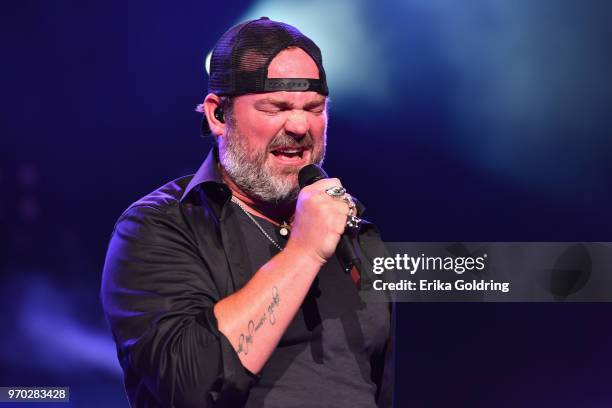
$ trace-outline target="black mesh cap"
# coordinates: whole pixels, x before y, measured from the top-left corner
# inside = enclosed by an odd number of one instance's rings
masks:
[[[321,52],[317,45],[293,26],[263,17],[236,25],[223,34],[213,49],[210,61],[208,92],[221,96],[235,96],[253,93],[260,93],[282,91],[314,91],[326,96],[328,92],[325,73],[323,66]],[[280,52],[288,47],[298,47],[305,51],[315,62],[319,70],[319,79],[305,78],[267,78],[268,67],[273,58]],[[204,117],[202,129],[204,134],[211,132]]]

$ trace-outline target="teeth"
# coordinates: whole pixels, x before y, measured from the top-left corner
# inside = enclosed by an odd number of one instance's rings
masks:
[[[302,153],[302,151],[301,149],[295,150],[291,150],[279,149],[281,150],[277,150],[273,151],[276,152],[278,154],[298,154]]]
[[[299,149],[277,149],[272,151],[273,154],[278,155],[289,156],[293,157],[298,156],[296,157],[302,158],[303,153],[303,149],[297,148]]]

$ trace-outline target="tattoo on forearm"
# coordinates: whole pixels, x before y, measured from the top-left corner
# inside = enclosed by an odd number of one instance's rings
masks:
[[[272,300],[261,317],[255,321],[253,320],[249,320],[246,333],[241,333],[238,340],[238,344],[237,353],[240,354],[248,355],[249,349],[249,345],[253,343],[253,339],[255,332],[262,328],[266,321],[268,321],[270,325],[274,325],[276,322],[275,308],[280,304],[280,297],[277,286],[272,287]]]
[[[268,319],[271,325],[274,325],[276,322],[276,317],[274,313],[274,309],[277,307],[280,302],[280,298],[277,287],[275,285],[272,290],[272,301],[269,305],[267,311],[268,315]],[[264,320],[265,318],[265,312],[264,314]]]

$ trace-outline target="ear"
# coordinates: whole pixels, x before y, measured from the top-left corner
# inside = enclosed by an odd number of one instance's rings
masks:
[[[220,106],[220,98],[215,94],[210,93],[206,97],[203,104],[202,103],[203,112],[206,116],[211,132],[215,136],[222,136],[225,132],[225,128],[226,124],[220,121],[214,116],[214,111]]]

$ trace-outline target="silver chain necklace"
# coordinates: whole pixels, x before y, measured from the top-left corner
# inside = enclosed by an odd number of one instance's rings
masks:
[[[241,201],[239,201],[236,197],[232,196],[231,201],[238,205],[239,207],[248,217],[256,226],[269,241],[280,251],[284,250],[283,249],[276,241],[271,238],[269,234],[268,234],[254,217],[250,214]]]

